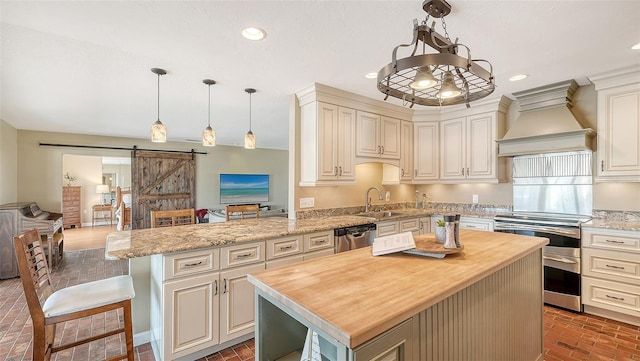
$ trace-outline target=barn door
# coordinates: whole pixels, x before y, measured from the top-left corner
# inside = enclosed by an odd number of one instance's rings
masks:
[[[168,210],[194,208],[195,204],[195,154],[139,151],[132,151],[132,194],[131,225],[132,229],[151,228],[150,211],[155,210]]]

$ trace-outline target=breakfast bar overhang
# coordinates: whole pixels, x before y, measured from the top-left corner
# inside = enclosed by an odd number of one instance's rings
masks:
[[[309,329],[317,335],[316,346],[324,359],[340,361],[381,359],[398,360],[543,360],[543,271],[542,248],[549,239],[501,233],[461,230],[460,238],[464,246],[464,252],[441,259],[408,255],[400,253],[374,257],[368,247],[314,260],[249,274],[249,281],[255,286],[256,308],[256,360],[276,360],[303,350]]]

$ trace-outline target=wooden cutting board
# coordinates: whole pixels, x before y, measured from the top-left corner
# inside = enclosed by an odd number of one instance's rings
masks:
[[[444,244],[437,242],[436,238],[434,233],[414,236],[414,241],[416,245],[416,249],[422,251],[437,254],[452,254],[462,252],[465,246],[461,245],[460,247],[453,249],[444,248]]]

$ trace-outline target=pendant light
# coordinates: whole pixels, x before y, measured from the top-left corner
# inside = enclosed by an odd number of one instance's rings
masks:
[[[445,16],[451,13],[452,7],[446,0],[423,0],[422,7],[428,16],[420,23],[415,19],[413,23],[413,39],[411,43],[398,45],[393,49],[391,61],[378,72],[377,89],[385,95],[384,101],[390,96],[402,100],[403,105],[443,106],[459,104],[465,104],[469,107],[469,103],[490,95],[495,89],[495,84],[492,65],[485,59],[472,59],[469,47],[451,39],[447,31]],[[436,22],[429,24],[431,18],[440,19],[444,35],[438,33],[435,28]],[[404,48],[409,53],[407,57],[401,57],[398,51]],[[435,50],[429,53],[428,48]]]
[[[247,149],[255,149],[256,144],[255,137],[251,129],[251,95],[256,92],[256,90],[252,88],[248,88],[244,90],[249,94],[250,103],[249,110],[249,130],[245,136],[244,143],[244,148]]]
[[[208,93],[209,97],[208,114],[208,125],[203,132],[202,141],[203,146],[216,146],[216,132],[212,129],[210,119],[211,98],[210,93],[211,85],[216,84],[215,80],[207,79],[203,79],[203,83],[207,85],[209,90]]]
[[[160,95],[160,76],[166,74],[166,71],[164,69],[156,68],[152,68],[151,71],[158,76],[158,88],[157,86],[158,93],[158,117],[156,121],[151,128],[151,142],[167,142],[166,130],[166,126],[160,121],[159,113]]]

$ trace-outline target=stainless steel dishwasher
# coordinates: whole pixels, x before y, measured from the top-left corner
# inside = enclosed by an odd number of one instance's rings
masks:
[[[375,223],[370,223],[361,225],[334,229],[334,232],[336,248],[337,253],[359,248],[370,246],[372,245],[375,235],[376,225]]]

